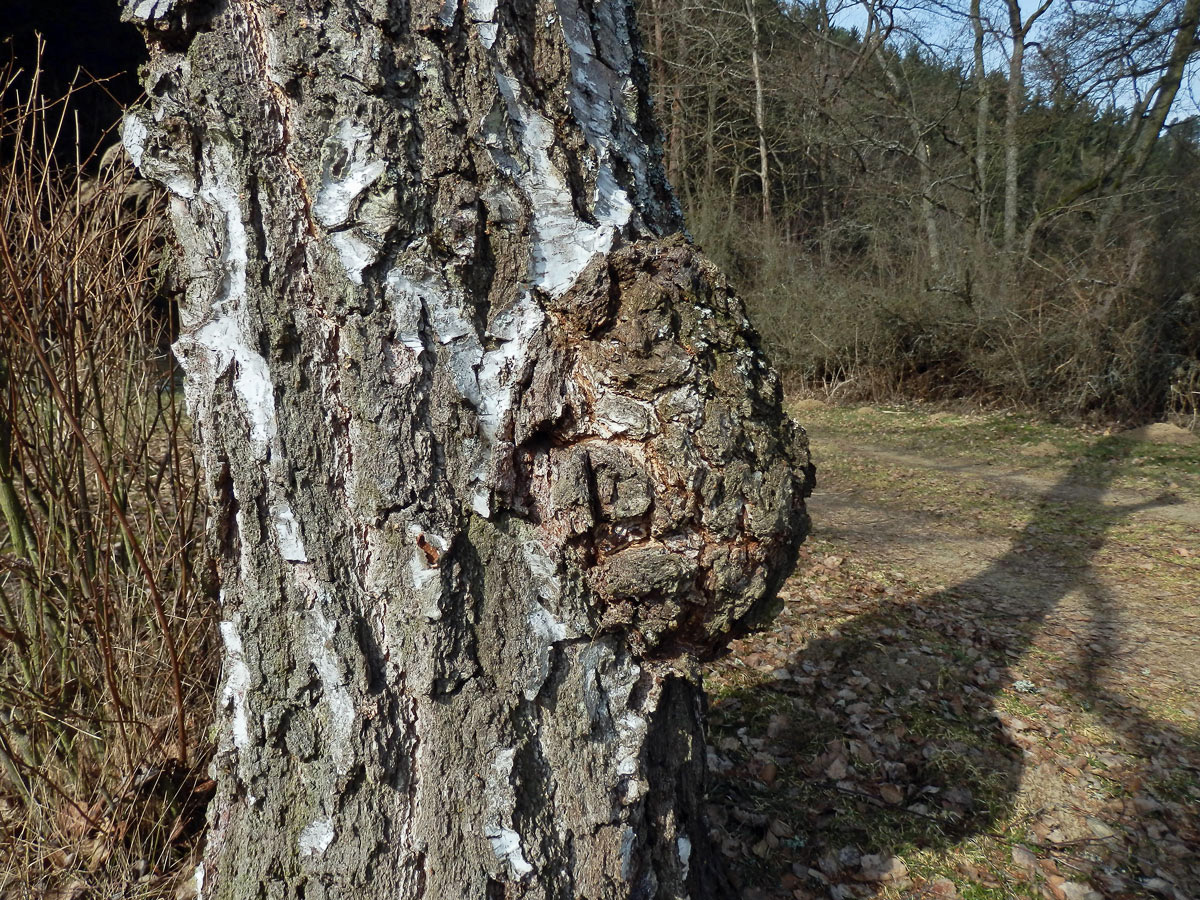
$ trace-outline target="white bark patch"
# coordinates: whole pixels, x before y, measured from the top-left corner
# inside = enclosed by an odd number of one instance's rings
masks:
[[[524,696],[531,701],[535,700],[550,673],[550,657],[553,644],[568,638],[568,631],[565,625],[554,618],[548,610],[538,602],[533,601],[529,619],[530,634],[536,668],[524,690]]]
[[[561,594],[561,582],[557,574],[557,567],[555,562],[537,541],[526,541],[521,546],[523,559],[530,571],[537,594],[541,599],[552,602],[557,601]]]
[[[525,860],[521,847],[520,836],[512,829],[500,827],[494,828],[488,827],[486,834],[497,858],[506,861],[510,866],[515,874],[520,877],[532,872],[534,868]]]
[[[353,231],[338,231],[329,236],[329,240],[338,253],[349,280],[356,285],[363,285],[363,271],[369,266],[374,263],[378,256],[378,249],[364,240]]]
[[[681,880],[686,881],[690,870],[690,860],[692,852],[692,845],[690,839],[685,835],[682,834],[677,837],[676,844],[678,856],[681,865],[682,875]]]
[[[496,162],[525,194],[532,214],[530,271],[532,282],[555,298],[568,291],[594,254],[610,251],[619,232],[632,222],[635,207],[615,176],[614,155],[619,151],[643,193],[649,193],[647,149],[631,127],[621,127],[617,117],[626,106],[627,95],[637,96],[631,77],[628,28],[621,14],[601,3],[594,16],[585,13],[576,0],[559,0],[556,5],[571,59],[571,108],[595,157],[596,187],[590,199],[595,226],[576,215],[574,198],[565,177],[551,159],[550,150],[556,139],[553,124],[522,97],[520,81],[497,60],[495,76],[519,145],[518,161],[503,153],[503,134],[493,133],[485,136]],[[492,22],[495,4],[489,0],[475,0],[470,7],[473,20]],[[600,59],[592,26],[594,21],[605,40],[608,59]],[[480,42],[490,51],[495,40],[493,23],[489,32],[480,31]]]
[[[557,0],[556,5],[571,58],[572,93],[570,98],[573,112],[597,158],[599,166],[595,201],[598,220],[603,215],[614,221],[624,218],[623,225],[629,221],[633,208],[627,193],[616,181],[612,155],[619,150],[642,194],[649,191],[645,145],[631,128],[621,128],[619,117],[623,112],[629,125],[635,122],[636,110],[626,110],[628,98],[638,96],[631,77],[632,59],[628,26],[616,5],[602,5],[585,12],[578,0]],[[597,43],[598,37],[603,43],[603,58]]]
[[[418,359],[425,349],[422,328],[424,304],[420,287],[410,280],[398,270],[391,270],[385,278],[385,296],[391,309],[396,331],[396,339]]]
[[[221,286],[211,305],[212,318],[191,335],[180,339],[175,349],[188,376],[187,387],[189,407],[200,409],[206,406],[216,389],[216,379],[232,365],[234,373],[234,387],[249,423],[253,451],[258,459],[265,459],[276,435],[276,417],[273,387],[267,360],[250,345],[253,338],[246,309],[247,239],[237,192],[227,179],[235,168],[227,150],[217,146],[205,155],[205,172],[199,197],[224,219],[224,239],[216,269],[222,274]],[[193,353],[197,349],[205,351],[204,359],[198,361]],[[197,415],[203,421],[207,416]]]
[[[617,754],[617,774],[625,776],[631,776],[636,774],[639,768],[640,756],[648,726],[646,719],[630,709],[617,719],[617,728],[619,739]]]
[[[512,774],[515,758],[515,748],[503,748],[496,754],[486,781],[486,795],[488,814],[484,832],[497,858],[506,863],[517,877],[523,877],[533,872],[533,867],[524,857],[520,836],[511,826],[511,819],[516,802],[516,795],[512,780]]]
[[[272,515],[280,553],[285,560],[292,562],[307,562],[307,557],[299,525],[289,504],[284,499],[273,504]]]
[[[496,316],[489,325],[488,334],[500,342],[496,349],[484,353],[478,374],[480,399],[479,413],[482,435],[486,445],[491,445],[499,434],[512,407],[512,385],[523,372],[530,342],[540,330],[545,320],[545,314],[528,293],[522,293],[516,303]]]
[[[493,153],[496,162],[525,193],[532,213],[530,270],[532,282],[553,297],[561,296],[569,289],[594,255],[606,253],[612,248],[618,229],[628,223],[631,209],[626,200],[624,208],[598,208],[594,210],[598,223],[594,226],[580,220],[575,212],[573,196],[564,175],[551,161],[549,151],[556,138],[551,122],[522,100],[518,79],[498,69],[496,76],[500,92],[506,102],[510,120],[517,135],[525,168],[501,153]]]
[[[578,632],[557,619],[540,601],[531,598],[528,622],[535,668],[523,692],[526,699],[532,701],[536,698],[549,675],[551,650],[554,643],[578,636]],[[555,605],[561,596],[561,582],[557,575],[555,564],[538,542],[529,541],[522,544],[522,555],[531,576],[531,584],[538,598]]]
[[[233,314],[224,314],[209,322],[191,336],[191,340],[209,352],[214,360],[213,373],[218,374],[232,364],[235,368],[234,385],[250,424],[250,435],[258,456],[262,459],[274,438],[276,431],[273,389],[266,360],[250,348],[242,327]]]
[[[481,44],[487,49],[491,49],[495,42],[497,34],[497,26],[494,20],[497,6],[497,0],[468,0],[468,14],[471,20],[477,27]]]
[[[205,882],[205,866],[201,862],[196,868],[193,874],[193,885],[197,898],[202,897],[202,894]]]
[[[427,319],[438,342],[448,351],[448,368],[460,397],[477,411],[479,444],[473,469],[472,508],[483,517],[491,516],[491,462],[497,443],[508,436],[514,389],[525,373],[530,343],[544,325],[545,314],[527,291],[522,293],[512,305],[496,314],[487,327],[485,336],[493,348],[485,352],[474,318],[460,292],[439,283],[436,276],[421,277],[393,269],[385,278],[385,295],[390,302],[397,335],[402,344],[418,356],[424,349],[421,324]]]
[[[490,116],[484,120],[485,140],[496,163],[524,193],[531,214],[529,274],[531,283],[556,298],[570,289],[594,255],[610,252],[620,232],[632,219],[633,207],[626,192],[617,183],[610,158],[613,129],[610,113],[606,119],[601,108],[620,87],[613,83],[591,84],[599,78],[613,79],[596,59],[593,47],[575,24],[564,24],[572,50],[572,78],[577,92],[589,84],[589,104],[574,109],[599,164],[596,190],[591,203],[596,224],[583,221],[576,212],[575,199],[564,173],[553,163],[549,152],[557,139],[553,124],[524,98],[521,84],[500,58],[494,58],[495,76],[517,144],[516,160],[505,151],[504,127]],[[544,313],[529,292],[522,292],[514,304],[489,322],[488,336],[499,340],[499,345],[485,353],[476,368],[481,451],[471,502],[475,513],[490,517],[492,492],[498,486],[491,477],[497,444],[505,439],[513,402],[513,389],[523,373],[531,341],[544,325]],[[477,25],[480,43],[490,52],[495,42],[495,0],[469,0],[468,13]],[[581,15],[577,7],[570,7],[578,21]]]
[[[628,659],[618,662],[611,649],[601,644],[596,644],[584,650],[580,658],[583,674],[584,704],[592,725],[614,730],[616,739],[614,766],[622,781],[619,786],[621,803],[627,805],[637,802],[646,793],[647,785],[642,770],[641,754],[649,725],[641,711],[631,706],[630,699],[641,674],[640,667]]]
[[[300,834],[298,840],[299,849],[302,856],[320,856],[325,852],[335,837],[335,833],[331,820],[327,819],[312,821]]]
[[[328,229],[344,226],[350,221],[356,200],[386,171],[386,162],[367,158],[372,134],[365,126],[345,118],[336,125],[334,134],[327,143],[326,152],[328,157],[313,205],[313,212],[318,221]],[[378,249],[369,243],[355,230],[334,231],[328,239],[337,252],[350,281],[357,285],[363,284],[363,271],[378,258]]]
[[[327,599],[322,590],[318,589],[317,599],[309,613],[310,624],[309,639],[310,657],[320,679],[328,713],[327,734],[328,752],[338,773],[343,774],[348,771],[352,756],[351,737],[355,716],[354,704],[342,672],[339,658],[334,648],[333,639],[338,626],[327,619],[321,607]]]
[[[354,201],[387,170],[383,160],[369,160],[365,158],[371,135],[370,131],[364,126],[345,119],[338,123],[333,140],[337,144],[331,147],[335,155],[333,164],[326,166],[312,209],[319,222],[328,228],[343,224],[349,219]],[[334,179],[332,171],[335,166],[341,166],[340,176]]]
[[[176,201],[193,199],[196,194],[196,182],[193,172],[184,170],[179,162],[168,156],[147,153],[149,128],[143,114],[129,113],[125,116],[123,128],[123,143],[135,166],[143,177],[161,184],[171,193],[172,213],[177,225],[187,220],[190,214],[186,206],[176,207]],[[161,109],[156,111],[156,120],[161,113]]]
[[[523,292],[512,306],[496,315],[489,325],[487,335],[498,346],[484,353],[478,371],[480,436],[482,445],[479,465],[476,469],[472,505],[477,514],[487,517],[491,514],[492,462],[498,440],[508,440],[511,436],[511,414],[516,386],[522,380],[528,361],[530,344],[543,326],[545,314],[527,291]]]
[[[148,132],[145,124],[135,114],[128,114],[123,118],[122,135],[122,142],[135,168],[141,168]]]
[[[431,567],[420,549],[414,548],[410,556],[408,568],[414,594],[426,619],[432,622],[442,620],[442,611],[440,602],[443,593],[441,576],[437,569]]]
[[[194,199],[196,191],[196,178],[192,168],[190,154],[179,156],[168,153],[156,152],[151,140],[151,133],[155,131],[161,138],[161,129],[156,123],[161,123],[166,115],[164,107],[178,103],[169,91],[165,96],[166,103],[156,104],[152,111],[143,108],[124,114],[121,129],[122,143],[133,164],[146,179],[160,183],[173,195],[172,199]],[[190,211],[185,210],[172,210],[178,226],[190,216]],[[187,61],[179,63],[179,71],[182,79],[187,78],[190,67]]]
[[[438,342],[447,348],[449,355],[449,369],[459,394],[472,406],[478,408],[481,402],[477,369],[483,359],[483,349],[475,326],[466,309],[465,302],[431,278],[418,278],[393,269],[385,278],[385,295],[390,301],[398,339],[418,356],[424,349],[421,326],[426,315]]]
[[[166,16],[176,4],[178,0],[139,0],[129,8],[129,15],[136,24],[143,25],[149,24],[158,19]]]
[[[452,296],[448,292],[430,291],[421,295],[421,299],[438,341],[448,349],[450,358],[450,369],[456,387],[463,399],[473,406],[478,407],[481,401],[477,369],[483,358],[483,348],[475,328],[460,299]]]
[[[245,660],[244,649],[241,638],[234,623],[230,621],[221,621],[219,627],[225,649],[224,667],[226,672],[226,682],[222,694],[222,702],[225,707],[232,710],[231,729],[233,744],[238,751],[244,751],[250,744],[248,724],[248,701],[247,697],[250,685],[250,672]]]
[[[530,617],[530,626],[534,634],[543,639],[547,644],[566,639],[568,635],[566,627],[558,621],[540,604],[535,602]]]

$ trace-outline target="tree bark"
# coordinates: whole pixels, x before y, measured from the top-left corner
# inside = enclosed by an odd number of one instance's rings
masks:
[[[807,524],[803,500],[813,484],[805,436],[782,415],[779,380],[764,362],[741,305],[717,270],[680,235],[681,217],[665,179],[628,3],[441,3],[125,0],[149,40],[148,109],[127,118],[123,140],[143,173],[168,187],[189,281],[178,352],[212,508],[208,537],[222,586],[218,785],[199,882],[204,898],[559,898],[729,896],[701,807],[705,757],[697,663],[772,611]]]
[[[919,202],[925,233],[929,267],[935,275],[942,271],[942,253],[937,223],[936,210],[933,200],[933,176],[928,141],[914,110],[910,123],[910,129],[914,138],[914,152],[921,171],[921,194]]]
[[[1004,134],[1005,185],[1003,223],[1003,244],[1006,251],[1013,251],[1017,230],[1019,178],[1019,149],[1017,131],[1017,124],[1024,102],[1024,69],[1023,67],[1026,30],[1022,27],[1019,0],[1006,0],[1010,16],[1011,39]]]
[[[988,128],[990,116],[990,101],[984,57],[985,43],[985,31],[980,0],[971,0],[970,17],[973,34],[973,79],[976,90],[976,127],[974,155],[974,190],[976,202],[976,224],[979,240],[984,244],[989,243],[987,166]]]
[[[1043,0],[1036,10],[1023,21],[1019,0],[1005,0],[1009,19],[1011,47],[1010,51],[1004,134],[1005,182],[1005,196],[1003,226],[1003,242],[1005,250],[1011,252],[1016,249],[1017,224],[1019,215],[1019,138],[1017,132],[1017,124],[1025,103],[1024,58],[1028,37],[1034,25],[1049,8],[1054,0]]]
[[[760,61],[760,30],[757,10],[755,6],[756,0],[745,0],[745,12],[751,35],[750,57],[752,78],[754,86],[754,111],[759,169],[760,186],[762,194],[761,204],[763,225],[770,229],[773,224],[772,202],[771,197],[772,190],[765,118],[764,82]]]
[[[1200,0],[1185,0],[1180,11],[1180,17],[1161,73],[1145,96],[1134,108],[1130,117],[1130,132],[1117,154],[1112,173],[1106,179],[1114,193],[1107,204],[1096,229],[1094,245],[1099,248],[1107,242],[1113,222],[1124,207],[1126,195],[1118,190],[1126,179],[1135,178],[1143,172],[1159,139],[1184,77],[1189,62],[1200,50]]]
[[[656,90],[655,99],[660,118],[665,115],[667,139],[665,150],[665,165],[669,182],[679,191],[683,160],[686,155],[683,140],[683,115],[681,77],[678,69],[679,61],[687,57],[681,30],[676,20],[677,10],[669,10],[663,0],[651,0],[649,7],[649,16],[652,29],[652,88]],[[664,19],[671,14],[670,31],[675,43],[675,59],[669,65],[664,33]]]
[[[911,155],[917,162],[920,175],[920,196],[917,202],[920,212],[921,223],[925,232],[928,261],[931,272],[938,274],[942,269],[942,255],[933,194],[934,182],[927,135],[929,127],[923,120],[911,87],[902,82],[900,76],[886,56],[877,53],[876,57],[891,90],[890,99],[893,106],[902,113],[908,125],[913,144]]]

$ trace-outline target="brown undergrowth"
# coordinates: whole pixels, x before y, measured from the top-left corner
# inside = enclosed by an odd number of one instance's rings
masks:
[[[162,199],[140,182],[119,152],[99,157],[74,144],[74,111],[99,85],[77,88],[63,98],[43,98],[37,73],[0,69],[0,481],[0,897],[148,896],[166,886],[162,877],[186,855],[201,824],[206,788],[201,774],[215,656],[210,645],[211,594],[202,583],[198,539],[203,512],[169,351],[168,276]]]

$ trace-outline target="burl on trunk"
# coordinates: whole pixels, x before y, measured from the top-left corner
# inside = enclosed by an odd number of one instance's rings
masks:
[[[681,234],[681,217],[664,178],[628,2],[320,0],[126,0],[126,13],[148,37],[147,106],[126,119],[123,141],[143,172],[169,189],[188,285],[178,352],[212,506],[209,539],[222,585],[218,790],[198,883],[210,898],[720,898],[728,890],[703,817],[704,750],[697,662],[718,653],[732,634],[769,615],[807,525],[803,499],[813,486],[805,436],[782,414],[779,381],[764,361],[741,305],[717,270]]]

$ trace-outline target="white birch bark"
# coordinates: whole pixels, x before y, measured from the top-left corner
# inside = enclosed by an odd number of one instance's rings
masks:
[[[697,663],[771,609],[807,524],[803,501],[812,484],[805,439],[781,414],[779,381],[763,361],[740,304],[717,271],[680,235],[680,214],[665,182],[628,3],[299,2],[128,0],[127,15],[144,28],[151,50],[147,108],[126,121],[125,141],[144,173],[167,186],[190,280],[178,352],[213,510],[208,536],[223,587],[220,632],[225,644],[216,779],[204,865],[197,874],[204,898],[719,897],[727,888],[701,812],[704,755]]]

